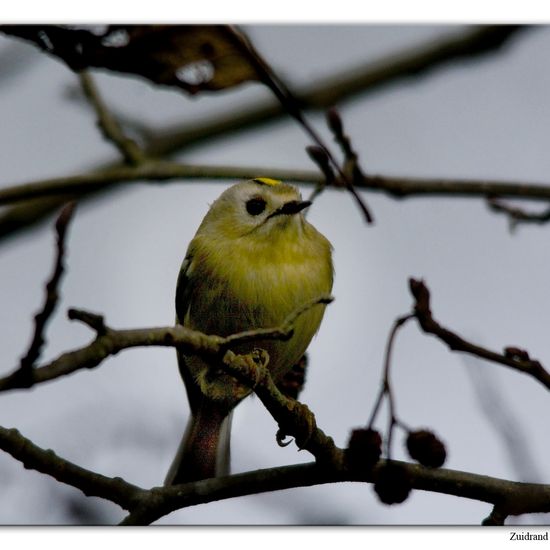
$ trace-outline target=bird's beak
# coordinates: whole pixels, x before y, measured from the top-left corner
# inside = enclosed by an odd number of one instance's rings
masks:
[[[293,215],[298,213],[312,204],[311,201],[298,201],[290,201],[286,203],[278,209],[272,213],[270,217],[278,215]]]

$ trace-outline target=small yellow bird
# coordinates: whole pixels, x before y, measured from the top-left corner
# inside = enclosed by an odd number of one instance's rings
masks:
[[[330,242],[305,220],[302,211],[312,203],[302,200],[296,187],[268,178],[258,178],[236,184],[226,190],[211,206],[189,246],[179,274],[175,298],[177,322],[204,333],[224,336],[257,328],[270,328],[280,326],[288,315],[307,302],[331,292],[333,280],[332,249]],[[176,456],[165,480],[165,486],[229,474],[229,438],[231,414],[234,408],[251,391],[220,370],[195,355],[184,355],[178,352],[179,369],[186,387],[191,411],[191,416]],[[300,360],[321,323],[325,306],[320,304],[305,312],[295,321],[293,337],[289,341],[261,340],[239,345],[232,349],[236,353],[249,353],[256,348],[265,349],[269,355],[268,370],[276,383]]]

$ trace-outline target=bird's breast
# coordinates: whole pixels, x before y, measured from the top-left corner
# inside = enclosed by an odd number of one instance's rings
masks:
[[[306,247],[295,245],[282,247],[248,246],[245,241],[229,246],[219,247],[194,256],[193,278],[196,278],[186,322],[191,327],[206,333],[223,336],[259,328],[274,328],[280,326],[288,315],[307,302],[330,292],[332,284],[332,268],[330,256]],[[288,341],[257,340],[233,351],[244,354],[257,347],[265,348],[270,356],[269,368],[276,379],[285,372],[304,354],[311,339],[318,329],[324,313],[324,305],[317,305],[296,319],[293,337]]]

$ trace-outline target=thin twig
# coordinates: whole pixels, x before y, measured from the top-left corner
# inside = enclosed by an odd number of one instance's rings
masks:
[[[326,188],[328,186],[335,184],[336,180],[334,172],[327,156],[324,150],[317,146],[306,146],[306,151],[312,161],[316,164],[323,175],[324,179],[314,187],[314,189],[308,198],[309,201],[313,203],[317,198]]]
[[[96,113],[98,120],[98,125],[102,133],[106,139],[114,144],[123,157],[126,163],[133,165],[138,164],[144,160],[144,153],[133,140],[127,137],[122,130],[119,124],[110,112],[102,98],[92,77],[86,70],[79,73],[80,83],[85,94]]]
[[[148,122],[139,119],[140,113],[130,114],[123,111],[115,107],[111,106],[109,110],[112,116],[118,123],[120,127],[125,128],[127,134],[136,136],[136,143],[145,143],[154,140],[155,133],[154,129]],[[63,98],[88,111],[95,110],[88,100],[79,81],[79,84],[71,84],[66,86],[63,96]]]
[[[467,341],[455,333],[442,326],[433,318],[430,308],[430,293],[423,281],[410,279],[409,284],[411,292],[415,298],[414,313],[423,331],[437,337],[449,346],[450,350],[466,352],[480,358],[507,366],[531,376],[550,390],[550,373],[546,371],[539,361],[530,359],[529,355],[523,350],[513,347],[506,348],[502,354],[487,349]]]
[[[397,319],[394,323],[387,342],[386,347],[382,380],[376,401],[367,424],[367,429],[372,429],[384,397],[388,397],[388,428],[386,438],[386,458],[391,459],[391,444],[393,429],[396,423],[398,423],[395,411],[395,404],[390,379],[391,356],[392,354],[394,341],[398,331],[404,324],[414,317],[411,313]]]
[[[491,210],[498,213],[502,213],[508,216],[510,224],[510,229],[513,230],[521,223],[532,224],[545,224],[550,222],[550,207],[541,212],[529,212],[516,206],[509,205],[495,198],[489,198],[487,202],[488,205]]]
[[[31,343],[25,356],[21,359],[19,368],[14,372],[13,376],[20,381],[23,387],[32,384],[33,372],[34,367],[40,356],[45,340],[45,331],[48,323],[56,308],[59,297],[59,287],[64,271],[65,242],[68,226],[74,211],[75,203],[69,203],[61,212],[55,225],[56,233],[56,256],[52,275],[45,288],[46,293],[44,303],[41,309],[35,316],[35,327],[33,337]]]
[[[263,340],[264,338],[287,340],[292,336],[294,324],[301,315],[312,308],[317,305],[328,305],[335,299],[329,295],[322,295],[308,301],[289,314],[278,328],[258,329],[253,329],[225,337],[223,347],[227,348],[237,343],[244,343],[256,340],[261,337]]]

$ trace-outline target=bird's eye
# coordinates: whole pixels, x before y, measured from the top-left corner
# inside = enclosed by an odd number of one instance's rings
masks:
[[[266,205],[266,201],[261,198],[251,198],[246,203],[246,208],[247,212],[251,215],[256,216],[262,213],[265,209]]]

